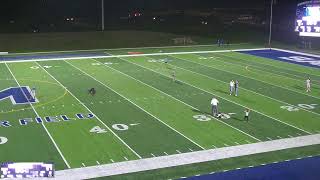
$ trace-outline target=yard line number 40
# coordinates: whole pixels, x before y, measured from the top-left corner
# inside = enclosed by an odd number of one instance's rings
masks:
[[[0,145],[4,144],[8,142],[8,139],[5,137],[1,137],[0,135]]]
[[[138,123],[134,123],[136,124],[128,124],[130,125],[122,124],[113,124],[112,127],[114,130],[120,131],[124,131],[128,130],[130,126],[135,126],[140,124]],[[107,133],[107,130],[100,127],[100,126],[96,126],[94,127],[89,131],[92,133],[96,133],[100,134],[103,133]]]

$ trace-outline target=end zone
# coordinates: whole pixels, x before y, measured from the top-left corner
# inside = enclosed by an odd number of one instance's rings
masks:
[[[318,55],[304,53],[287,50],[286,50],[274,48],[270,49],[255,50],[241,51],[237,51],[237,52],[256,56],[270,59],[275,60],[291,63],[300,65],[318,68],[320,68],[320,56]]]

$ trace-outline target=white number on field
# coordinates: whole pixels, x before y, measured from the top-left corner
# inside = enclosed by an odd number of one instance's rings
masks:
[[[106,130],[99,127],[100,126],[96,126],[94,127],[89,131],[92,133],[98,133],[98,134],[102,133],[106,133],[107,131]]]
[[[37,66],[32,66],[29,68],[34,69],[39,69],[41,67]],[[45,66],[42,66],[46,69],[52,68],[52,66],[43,65]],[[56,65],[55,67],[57,67]]]
[[[302,109],[312,110],[316,108],[317,104],[298,104],[297,107],[292,105],[288,106],[281,106],[282,109],[285,109],[289,111],[299,111],[300,107]]]
[[[0,137],[0,145],[4,144],[8,142],[8,139],[5,137]]]
[[[209,121],[212,119],[210,118],[205,115],[195,115],[192,117],[199,121]]]
[[[112,128],[119,131],[124,131],[129,129],[130,128],[126,125],[124,124],[114,124],[113,126],[112,124]]]
[[[118,64],[118,63],[109,62],[105,62],[103,63],[92,63],[91,65],[95,66],[99,66],[105,64],[105,65],[109,65]]]
[[[121,131],[125,131],[129,129],[129,127],[140,125],[140,123],[135,123],[133,124],[128,124],[130,125],[122,124],[113,124],[112,127],[114,130]],[[90,131],[92,133],[106,133],[107,131],[107,130],[100,128],[102,127],[97,126],[93,127]]]

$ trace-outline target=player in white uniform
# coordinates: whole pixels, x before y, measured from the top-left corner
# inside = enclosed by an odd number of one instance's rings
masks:
[[[219,102],[214,96],[211,101],[212,109],[212,116],[217,116],[218,114],[218,104]]]
[[[36,99],[36,88],[34,86],[31,90],[31,94],[33,99]]]
[[[234,90],[235,83],[232,79],[230,82],[230,94],[231,96]]]
[[[311,83],[310,76],[306,81],[306,92],[311,92]]]

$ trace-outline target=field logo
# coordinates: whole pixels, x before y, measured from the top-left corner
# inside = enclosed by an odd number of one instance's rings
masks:
[[[38,102],[37,98],[33,97],[31,90],[29,87],[30,86],[24,86],[20,87],[11,87],[0,91],[0,101],[10,98],[11,101],[13,105],[26,104],[32,103],[36,103]]]

